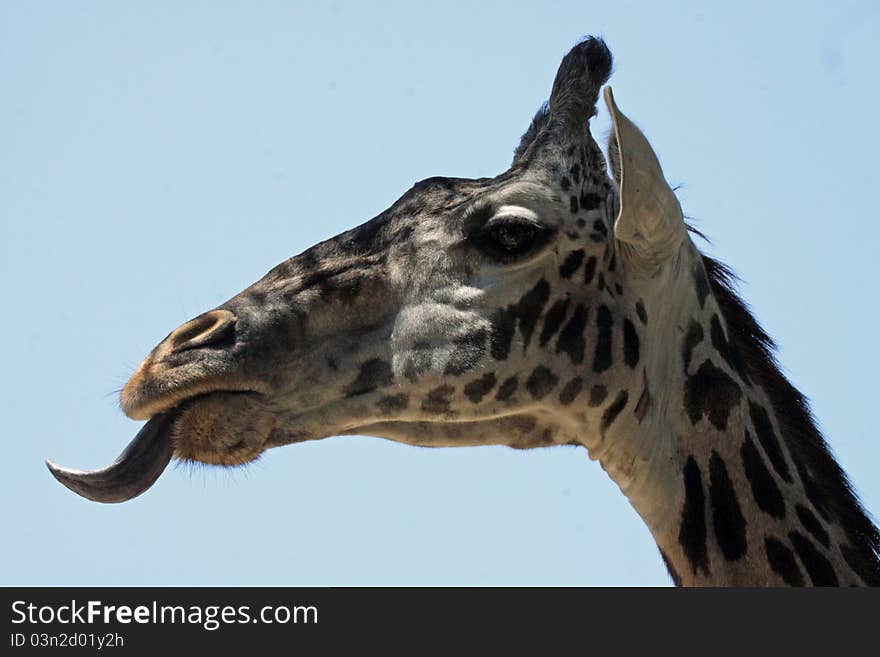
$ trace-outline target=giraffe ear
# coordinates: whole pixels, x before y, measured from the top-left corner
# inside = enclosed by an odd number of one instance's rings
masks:
[[[676,253],[686,234],[686,228],[681,208],[677,198],[665,179],[657,157],[646,137],[617,107],[610,87],[605,87],[604,97],[612,118],[613,132],[609,149],[612,172],[618,185],[620,202],[620,208],[614,227],[615,237],[630,247],[638,262],[651,269],[655,269]]]

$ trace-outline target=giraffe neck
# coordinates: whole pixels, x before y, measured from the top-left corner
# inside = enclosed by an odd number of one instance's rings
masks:
[[[697,306],[680,308],[666,304],[667,313],[653,313],[668,325],[654,329],[658,340],[676,344],[675,350],[654,349],[642,372],[643,386],[631,413],[622,413],[612,432],[588,448],[630,500],[651,531],[674,581],[681,585],[880,585],[877,531],[860,506],[813,423],[802,397],[784,378],[772,360],[772,345],[727,285],[724,269],[718,282],[700,267],[697,272]],[[742,336],[751,331],[754,344]]]

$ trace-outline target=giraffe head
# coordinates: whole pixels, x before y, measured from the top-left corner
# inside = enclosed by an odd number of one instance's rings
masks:
[[[598,447],[625,405],[643,414],[650,401],[643,392],[641,361],[651,357],[646,333],[653,299],[689,242],[679,206],[645,137],[617,108],[608,88],[605,94],[614,125],[610,148],[612,177],[588,127],[601,90],[611,72],[611,55],[602,40],[590,38],[576,45],[561,62],[548,103],[537,114],[516,150],[512,166],[498,177],[481,179],[431,178],[417,183],[382,215],[287,260],[232,299],[177,328],[150,353],[121,392],[121,406],[128,416],[149,421],[114,465],[91,474],[49,466],[58,479],[81,494],[104,502],[128,499],[150,487],[172,457],[228,466],[248,462],[270,447],[344,434],[372,435],[423,446],[507,445],[522,448],[568,443]]]

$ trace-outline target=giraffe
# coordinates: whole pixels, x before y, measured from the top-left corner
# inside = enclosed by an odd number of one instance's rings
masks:
[[[229,466],[247,463],[272,447],[342,435],[370,435],[424,447],[503,445],[520,449],[555,446],[582,447],[613,479],[648,526],[675,585],[880,585],[880,535],[818,430],[804,398],[777,367],[772,342],[736,294],[730,269],[697,250],[677,199],[646,136],[619,109],[609,86],[603,94],[613,122],[607,160],[588,129],[613,58],[603,40],[590,36],[573,47],[560,64],[549,96],[518,143],[510,169],[493,178],[469,179],[434,177],[418,182],[385,212],[284,262],[232,299],[177,328],[154,348],[121,391],[121,407],[131,419],[148,420],[117,461],[100,471],[69,470],[47,461],[51,474],[74,492],[99,502],[120,502],[141,494],[155,482],[172,458]]]

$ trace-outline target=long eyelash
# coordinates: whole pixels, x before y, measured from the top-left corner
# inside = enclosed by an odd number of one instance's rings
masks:
[[[494,208],[490,202],[485,200],[479,200],[465,209],[462,215],[462,219],[463,223],[476,223],[479,219],[481,224],[489,220],[492,216],[494,212]]]

